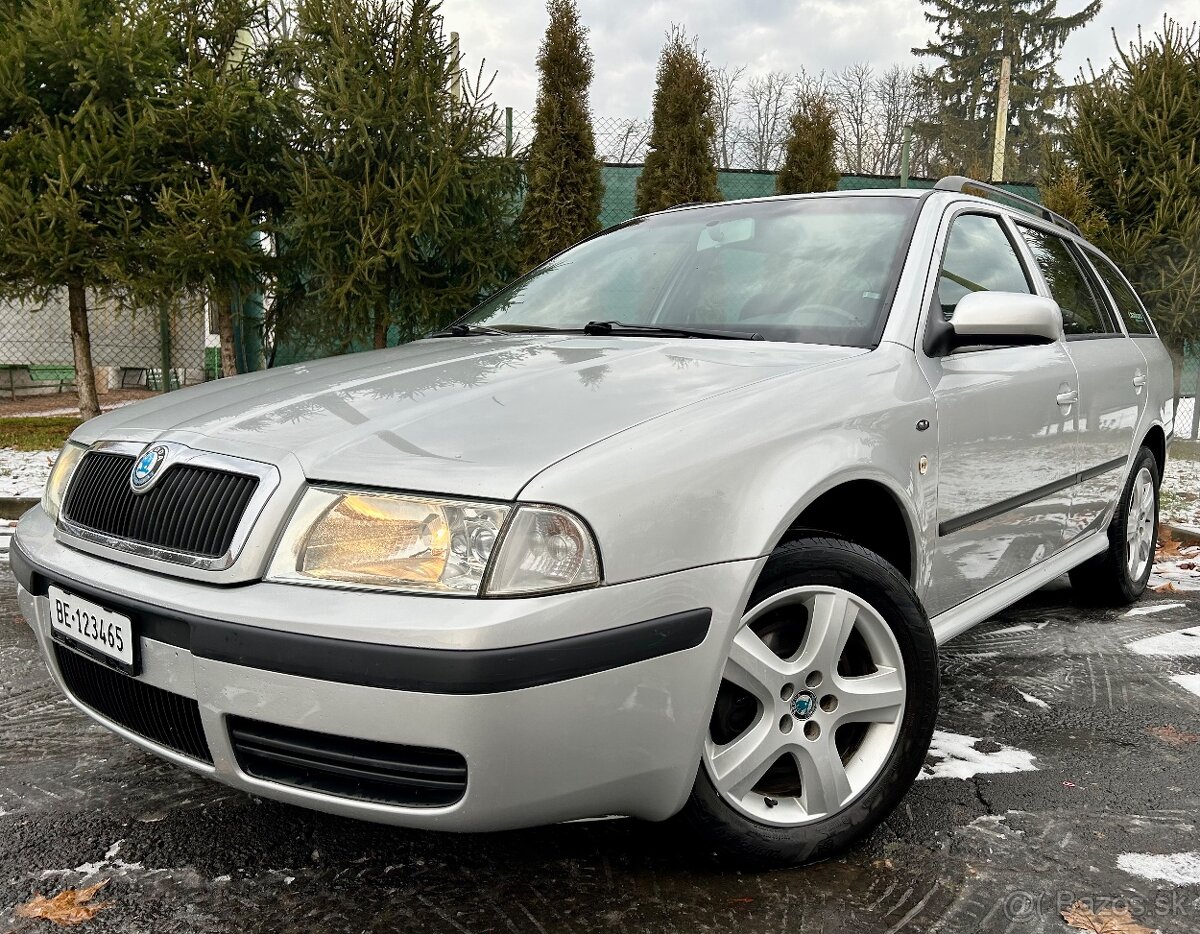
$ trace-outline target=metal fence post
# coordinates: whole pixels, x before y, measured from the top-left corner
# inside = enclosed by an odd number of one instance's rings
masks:
[[[1185,374],[1190,367],[1193,379],[1192,396],[1191,430],[1190,438],[1194,440],[1200,438],[1200,404],[1197,404],[1200,398],[1200,362],[1195,353],[1195,344],[1185,344],[1183,363]]]
[[[171,391],[171,308],[170,303],[164,302],[160,310],[160,360],[162,384],[161,391],[165,393]]]

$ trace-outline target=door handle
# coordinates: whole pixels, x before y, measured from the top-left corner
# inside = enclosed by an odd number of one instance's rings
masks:
[[[1146,385],[1146,376],[1139,371],[1137,371],[1132,379],[1133,385],[1139,393]]]
[[[1068,406],[1078,402],[1078,392],[1075,390],[1066,390],[1058,393],[1056,397],[1058,406]]]

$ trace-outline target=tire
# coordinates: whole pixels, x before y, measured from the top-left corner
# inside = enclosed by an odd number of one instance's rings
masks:
[[[1149,448],[1141,447],[1135,459],[1108,530],[1109,546],[1106,551],[1070,571],[1069,576],[1073,587],[1081,599],[1092,605],[1122,606],[1136,601],[1145,590],[1152,568],[1158,529],[1160,477],[1157,462]]]
[[[939,692],[938,649],[925,613],[908,582],[881,557],[847,540],[811,536],[782,546],[768,559],[730,649],[695,785],[679,820],[722,859],[753,868],[778,868],[829,858],[869,834],[899,803],[922,768],[935,724]]]

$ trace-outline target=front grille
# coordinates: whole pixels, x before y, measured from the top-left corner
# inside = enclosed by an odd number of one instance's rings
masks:
[[[239,767],[253,777],[335,796],[397,806],[418,807],[446,807],[461,799],[465,792],[468,770],[463,756],[452,751],[356,739],[276,725],[232,716],[229,720],[230,735]]]
[[[128,480],[137,456],[93,450],[85,455],[73,476],[63,507],[64,517],[77,526],[112,537],[164,549],[211,558],[226,555],[247,506],[260,481],[253,476],[184,463],[169,465],[155,486],[143,493],[134,493]]]
[[[54,647],[55,658],[67,690],[84,705],[139,736],[180,753],[208,763],[213,762],[204,734],[197,701],[128,677],[56,643]]]

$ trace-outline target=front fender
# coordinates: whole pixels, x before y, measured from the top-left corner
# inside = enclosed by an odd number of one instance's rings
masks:
[[[632,427],[541,472],[521,491],[522,500],[556,503],[577,511],[596,531],[608,582],[614,583],[768,554],[808,504],[842,482],[865,479],[884,484],[903,508],[910,527],[919,593],[930,566],[924,544],[934,521],[936,482],[936,417],[929,388],[908,347],[886,343],[870,353],[729,394]],[[923,476],[917,468],[922,454],[932,465]],[[919,420],[928,420],[931,430],[917,431]]]

